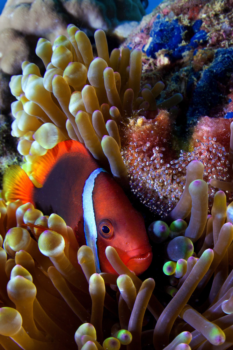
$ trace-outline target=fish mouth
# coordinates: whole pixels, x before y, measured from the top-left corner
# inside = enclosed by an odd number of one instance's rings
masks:
[[[132,260],[136,260],[134,259],[139,260],[144,260],[148,258],[149,258],[150,254],[151,255],[153,254],[150,252],[148,252],[143,254],[137,255],[135,256],[130,258],[129,261]]]
[[[150,265],[152,261],[153,256],[151,250],[144,253],[135,255],[130,257],[126,264],[127,267],[137,275],[141,274],[142,273],[149,268]]]

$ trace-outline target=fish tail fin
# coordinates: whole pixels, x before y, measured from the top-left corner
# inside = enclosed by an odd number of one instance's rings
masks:
[[[28,203],[29,202],[33,203],[33,192],[34,186],[32,182],[24,170],[18,165],[14,165],[10,167],[9,167],[4,175],[3,180],[3,194],[7,202],[12,201],[21,200],[23,204],[24,203]]]

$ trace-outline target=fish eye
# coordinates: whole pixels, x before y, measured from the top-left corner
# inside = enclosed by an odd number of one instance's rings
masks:
[[[99,224],[99,228],[98,230],[101,236],[108,239],[112,237],[113,235],[113,227],[110,221],[108,220],[104,220]]]

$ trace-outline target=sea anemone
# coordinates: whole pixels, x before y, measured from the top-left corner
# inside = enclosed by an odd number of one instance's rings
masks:
[[[20,138],[18,148],[26,161],[22,166],[36,186],[38,184],[34,175],[36,161],[59,142],[70,138],[84,143],[95,159],[106,166],[107,159],[113,175],[123,184],[127,184],[127,168],[131,161],[138,161],[132,147],[142,147],[142,152],[151,152],[151,157],[155,156],[156,172],[161,176],[155,184],[159,187],[160,179],[163,186],[169,185],[169,193],[164,192],[160,197],[168,197],[168,204],[156,203],[155,211],[165,216],[169,213],[167,224],[159,223],[151,225],[150,233],[161,260],[152,277],[143,281],[126,267],[113,247],[107,247],[105,254],[116,274],[96,273],[92,249],[85,246],[79,247],[72,229],[56,213],[46,217],[30,203],[23,204],[19,201],[6,203],[3,194],[0,203],[1,262],[0,311],[0,343],[4,349],[76,349],[88,350],[105,349],[119,349],[121,345],[127,345],[129,350],[134,349],[138,350],[153,345],[156,350],[207,349],[220,345],[224,349],[233,346],[232,329],[232,246],[233,235],[232,204],[227,207],[227,197],[222,191],[209,193],[205,175],[209,173],[207,163],[198,161],[220,156],[210,149],[209,141],[221,144],[212,148],[226,152],[226,146],[230,143],[229,160],[230,166],[233,146],[229,120],[227,135],[218,140],[216,134],[224,131],[213,127],[208,129],[200,122],[195,131],[201,137],[191,144],[190,154],[180,155],[178,162],[174,159],[180,150],[172,145],[176,142],[171,137],[172,115],[163,110],[157,113],[157,107],[170,107],[180,101],[180,94],[158,106],[155,99],[164,87],[160,81],[153,87],[147,86],[140,90],[141,55],[140,51],[114,50],[109,58],[105,34],[98,30],[95,35],[98,58],[94,59],[90,42],[86,35],[74,26],[68,26],[68,38],[60,36],[53,45],[45,39],[40,39],[37,46],[37,53],[47,68],[43,79],[37,66],[27,62],[22,63],[23,75],[11,78],[11,90],[18,100],[12,104],[12,113],[15,119],[12,125],[12,135]],[[232,190],[232,185],[224,175],[226,158],[216,171],[216,179],[212,179],[211,186]],[[155,110],[156,118],[149,121],[134,110],[147,109]],[[170,279],[162,282],[157,276],[161,264]],[[161,175],[164,160],[169,160],[172,172]],[[182,183],[178,185],[176,171],[180,171],[178,166],[182,166]],[[212,217],[208,217],[208,197],[212,200]],[[150,173],[150,164],[143,163],[142,170]],[[142,144],[134,146],[139,136],[142,129]],[[153,130],[157,138],[155,151],[149,137],[154,141]],[[137,168],[130,165],[136,175],[142,177]],[[121,142],[129,148],[120,152]],[[143,186],[145,192],[146,184],[140,184],[135,193]],[[206,134],[212,139],[204,142]],[[131,131],[131,141],[127,141]],[[199,147],[195,142],[203,142]],[[175,202],[171,193],[175,192]],[[215,129],[214,135],[208,135]],[[157,284],[154,295],[155,280]]]
[[[27,62],[22,63],[22,75],[13,76],[10,83],[11,92],[18,100],[12,104],[12,114],[15,119],[12,124],[12,135],[19,138],[18,151],[26,160],[24,167],[31,179],[33,179],[33,172],[30,168],[35,160],[45,155],[48,149],[55,147],[60,141],[71,139],[81,141],[92,154],[103,166],[108,167],[108,161],[113,175],[124,184],[128,183],[127,172],[120,153],[121,143],[118,129],[125,120],[137,110],[143,110],[170,107],[180,102],[182,98],[181,94],[176,94],[166,101],[159,105],[156,104],[156,98],[164,88],[163,82],[157,82],[153,88],[147,84],[141,90],[141,52],[137,50],[131,51],[126,48],[121,51],[115,48],[109,56],[105,33],[101,30],[95,31],[95,41],[98,57],[94,58],[91,43],[86,34],[73,25],[67,27],[68,37],[59,36],[52,45],[48,40],[40,39],[37,44],[36,53],[42,60],[46,69],[43,78],[38,67],[34,64]]]
[[[226,207],[226,197],[221,190],[216,194],[211,219],[201,211],[207,206],[207,184],[202,180],[195,180],[188,186],[193,199],[190,221],[183,235],[196,243],[195,248],[196,258],[189,254],[183,254],[183,260],[188,267],[178,273],[178,262],[174,262],[177,283],[175,292],[169,302],[164,297],[156,298],[158,290],[165,287],[158,279],[158,288],[153,295],[156,279],[150,278],[142,281],[124,265],[113,247],[107,247],[105,255],[117,274],[102,273],[96,274],[93,251],[88,247],[83,246],[79,248],[72,229],[68,227],[62,218],[55,214],[46,217],[30,203],[22,205],[20,201],[5,203],[4,198],[0,200],[1,273],[0,344],[6,349],[38,349],[42,347],[46,349],[88,349],[118,349],[123,345],[127,345],[129,349],[140,349],[154,344],[155,349],[209,349],[214,346],[223,344],[225,349],[233,345],[232,330],[232,272],[228,273],[228,267],[232,266],[231,251],[233,236],[233,227],[231,223],[232,204]],[[175,244],[169,244],[168,249],[170,256],[174,256]],[[147,307],[151,315],[149,323],[145,317]],[[171,230],[179,226],[172,223]],[[206,286],[214,275],[211,285]],[[213,240],[207,238],[211,235]],[[158,234],[159,224],[156,230]]]
[[[157,82],[153,88],[148,84],[141,86],[141,52],[136,50],[130,52],[126,47],[121,51],[115,48],[109,57],[106,36],[102,30],[96,30],[95,39],[98,57],[94,58],[91,44],[88,36],[73,25],[67,27],[68,38],[61,36],[56,39],[53,45],[45,39],[39,39],[35,53],[43,60],[46,70],[43,78],[38,66],[28,62],[22,62],[22,75],[12,77],[10,85],[11,90],[17,101],[12,103],[12,114],[15,119],[12,124],[12,135],[19,137],[18,150],[25,160],[23,167],[36,187],[38,185],[35,179],[35,164],[39,157],[45,156],[47,151],[63,140],[72,139],[82,142],[103,167],[110,169],[114,177],[125,187],[129,185],[131,190],[139,199],[146,206],[156,215],[166,217],[176,205],[183,191],[186,173],[186,166],[194,159],[202,161],[205,166],[204,179],[209,185],[209,208],[211,208],[216,189],[221,187],[222,181],[230,183],[231,156],[229,152],[230,136],[230,119],[212,119],[203,117],[191,131],[189,136],[181,142],[174,134],[174,115],[166,110],[174,106],[182,100],[181,94],[176,94],[159,104],[155,101],[165,86],[162,82]],[[228,186],[228,200],[232,200],[232,186]]]

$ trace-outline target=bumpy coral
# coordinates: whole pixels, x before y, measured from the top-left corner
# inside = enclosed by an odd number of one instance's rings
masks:
[[[213,119],[205,117],[200,120],[195,128],[191,138],[183,148],[190,148],[186,151],[180,150],[181,145],[173,133],[172,123],[167,112],[162,111],[154,119],[150,120],[140,117],[132,120],[124,129],[122,144],[122,154],[129,172],[130,180],[130,184],[132,191],[140,200],[145,205],[154,213],[162,217],[166,217],[175,206],[182,194],[185,182],[187,165],[193,160],[201,160],[205,169],[203,176],[204,180],[209,184],[209,205],[211,208],[216,189],[212,180],[216,179],[219,181],[216,187],[221,188],[220,182],[228,182],[232,181],[231,168],[232,160],[229,152],[230,144],[230,120],[224,119]],[[228,186],[227,198],[229,202],[233,199],[231,186]]]
[[[0,48],[1,56],[0,65],[1,71],[5,73],[10,75],[14,74],[19,71],[20,67],[22,61],[27,60],[30,56],[31,51],[28,46],[27,41],[23,34],[14,29],[8,28],[8,27],[0,32]]]
[[[39,0],[21,1],[8,0],[0,16],[0,72],[1,76],[0,93],[0,107],[1,113],[10,113],[10,105],[9,100],[11,96],[8,84],[12,75],[20,73],[22,61],[30,61],[39,65],[43,70],[43,66],[35,53],[35,49],[38,38],[42,37],[54,42],[57,36],[62,34],[66,35],[66,28],[69,23],[73,23],[85,30],[86,33],[92,37],[96,29],[103,29],[117,42],[123,40],[128,32],[132,30],[145,13],[140,0],[125,0],[97,1],[93,0],[89,1],[79,0],[60,1],[50,0],[41,1]],[[130,21],[126,32],[121,28],[125,21]],[[114,30],[119,28],[116,32]]]
[[[59,4],[55,1],[47,1],[29,0],[25,6],[24,1],[12,1],[7,1],[0,18],[0,48],[1,52],[0,67],[5,73],[11,74],[17,74],[22,60],[28,60],[33,53],[33,49],[38,37],[42,36],[53,42],[58,35],[65,34],[67,25],[71,22],[93,33],[94,30],[99,29],[111,30],[124,21],[140,21],[142,17],[145,13],[140,0],[134,0],[120,1],[116,0],[108,1],[85,1],[81,0],[69,1],[60,1]],[[4,44],[8,41],[8,45]]]

